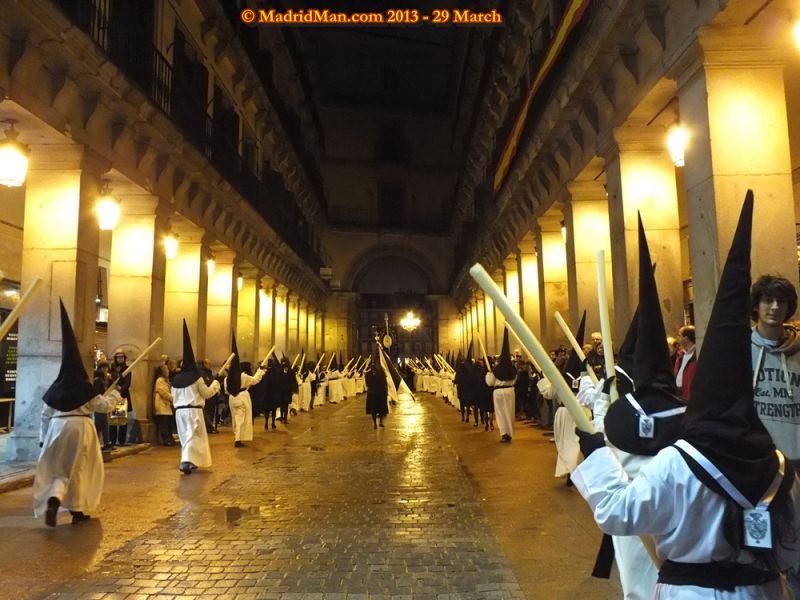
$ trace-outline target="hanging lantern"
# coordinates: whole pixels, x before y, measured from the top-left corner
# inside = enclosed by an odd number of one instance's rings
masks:
[[[97,201],[96,209],[98,216],[99,228],[103,231],[111,231],[116,227],[119,222],[120,216],[120,203],[110,194],[110,189],[106,183],[101,193],[101,197]]]
[[[667,139],[667,145],[673,162],[676,167],[683,167],[685,164],[685,150],[689,139],[688,131],[684,128],[676,125],[669,133]]]
[[[172,259],[176,257],[178,252],[178,247],[179,243],[176,237],[170,234],[165,237],[163,241],[165,250],[165,255],[167,259]]]
[[[17,140],[18,133],[14,128],[14,124],[17,120],[9,119],[3,121],[11,126],[5,131],[5,139],[0,142],[0,184],[9,187],[21,187],[25,182],[28,166],[28,157],[30,153],[30,148]]]

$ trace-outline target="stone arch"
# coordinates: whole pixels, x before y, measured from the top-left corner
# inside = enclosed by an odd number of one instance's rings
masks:
[[[404,265],[417,274],[424,283],[428,293],[438,293],[443,286],[437,281],[437,277],[429,265],[429,259],[417,250],[407,247],[392,245],[375,244],[359,253],[351,262],[341,282],[341,290],[356,291],[355,287],[363,276],[371,269],[382,262],[392,262]]]

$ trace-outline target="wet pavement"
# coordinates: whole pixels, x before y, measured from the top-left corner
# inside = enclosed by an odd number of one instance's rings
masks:
[[[402,402],[385,421],[387,427],[373,430],[362,396],[299,415],[277,430],[264,432],[262,418],[256,421],[256,439],[245,448],[234,448],[229,429],[211,437],[214,466],[185,477],[178,472],[179,448],[156,447],[108,464],[102,504],[92,521],[72,527],[67,516],[53,530],[31,516],[29,488],[0,495],[0,554],[4,567],[3,598],[191,598],[303,600],[434,599],[609,599],[622,597],[615,574],[610,581],[589,578],[600,534],[580,496],[553,477],[554,448],[541,431],[518,423],[512,444],[498,444],[499,434],[460,423],[458,412],[428,394],[420,394],[418,402]]]

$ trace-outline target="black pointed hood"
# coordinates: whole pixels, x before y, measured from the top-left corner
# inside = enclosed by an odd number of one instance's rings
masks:
[[[171,386],[177,389],[188,387],[202,377],[196,363],[186,321],[183,319],[183,355],[181,372],[174,377]]]
[[[230,395],[235,396],[241,392],[241,376],[242,370],[234,331],[232,329],[231,346],[231,352],[235,355],[231,362],[226,379],[226,384],[227,390]]]
[[[76,409],[89,401],[96,395],[80,356],[80,352],[74,332],[69,317],[61,299],[59,299],[62,336],[62,361],[58,376],[45,393],[43,399],[48,406],[63,412],[68,412]]]
[[[748,190],[721,277],[699,357],[691,392],[691,400],[682,428],[682,437],[694,446],[720,470],[748,500],[755,504],[766,491],[777,473],[778,463],[773,442],[757,414],[753,400],[750,313],[751,263],[750,258],[753,205],[753,192]]]
[[[565,366],[565,372],[573,378],[573,380],[578,380],[582,369],[582,362],[577,353],[573,348]],[[579,346],[582,347],[584,339],[585,333],[586,311],[584,310],[575,338]]]
[[[511,381],[516,377],[517,373],[516,369],[512,363],[511,359],[509,339],[509,333],[507,328],[505,327],[501,354],[497,364],[494,368],[493,372],[496,378],[503,381]]]
[[[473,350],[474,338],[470,340],[470,343],[467,351],[466,358],[467,362],[470,363],[473,361]]]
[[[338,370],[338,365],[336,353],[334,352],[330,366],[330,371]]]
[[[677,439],[686,404],[678,395],[670,361],[665,329],[648,245],[640,215],[639,220],[639,303],[631,328],[636,327],[635,341],[626,336],[626,342],[634,344],[632,373],[625,369],[634,379],[635,390],[621,395],[620,399],[609,407],[605,420],[605,431],[610,442],[619,449],[636,455],[654,455]]]

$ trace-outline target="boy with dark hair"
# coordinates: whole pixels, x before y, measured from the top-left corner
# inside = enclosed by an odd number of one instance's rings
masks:
[[[751,318],[755,323],[751,336],[754,396],[754,401],[758,414],[776,445],[795,464],[800,458],[800,391],[800,342],[797,329],[786,323],[797,308],[797,293],[792,283],[786,279],[771,275],[763,275],[751,287]]]

